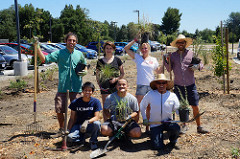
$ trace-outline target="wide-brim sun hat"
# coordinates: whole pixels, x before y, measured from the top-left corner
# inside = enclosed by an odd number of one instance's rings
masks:
[[[186,42],[186,48],[190,46],[193,42],[191,38],[188,38],[183,35],[184,34],[179,34],[177,38],[169,44],[173,47],[177,47],[177,43],[176,45],[177,41],[181,40],[185,40]]]
[[[160,81],[167,81],[167,85],[166,89],[168,90],[172,89],[174,85],[173,81],[167,78],[166,77],[164,74],[158,74],[156,79],[152,81],[151,80],[150,87],[154,90],[158,89],[156,87],[156,83]]]

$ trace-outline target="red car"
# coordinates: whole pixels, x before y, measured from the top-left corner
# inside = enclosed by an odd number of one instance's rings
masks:
[[[33,55],[33,51],[30,45],[24,44],[20,44],[21,48],[21,52],[22,54]],[[18,51],[18,44],[16,43],[0,43],[0,45],[5,45],[9,46]],[[42,51],[45,56],[49,54],[48,53],[43,51]]]

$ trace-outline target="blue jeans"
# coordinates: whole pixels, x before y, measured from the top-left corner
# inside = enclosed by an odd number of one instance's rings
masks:
[[[90,142],[96,143],[98,142],[97,138],[100,132],[101,125],[100,121],[94,121],[93,123],[89,124],[88,124],[86,132],[86,134],[90,134],[91,138],[90,136]],[[68,141],[73,142],[80,142],[85,141],[85,133],[81,133],[80,130],[80,126],[82,125],[78,124],[75,124],[72,128],[69,134],[68,135]]]
[[[163,131],[167,131],[167,132],[169,135],[169,139],[171,143],[176,143],[177,141],[177,139],[179,135],[180,130],[180,126],[178,124],[174,123],[164,123],[159,126],[153,127],[150,128],[151,136],[151,141],[154,149],[162,149],[164,148],[163,137]]]

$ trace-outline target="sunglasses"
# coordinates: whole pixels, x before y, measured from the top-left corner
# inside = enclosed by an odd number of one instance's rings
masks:
[[[184,42],[176,42],[176,44],[185,44],[185,40]]]
[[[167,84],[167,82],[156,82],[156,84]]]

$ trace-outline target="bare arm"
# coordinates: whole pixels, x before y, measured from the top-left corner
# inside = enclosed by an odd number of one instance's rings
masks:
[[[111,118],[111,113],[110,115],[109,109],[107,109],[103,108],[103,118],[105,122],[106,120]]]
[[[93,123],[94,121],[98,121],[99,119],[99,113],[100,115],[99,111],[98,111],[94,113],[94,118],[93,116],[90,120],[89,118],[89,123]]]
[[[131,46],[135,43],[135,40],[133,40],[127,44],[124,48],[128,55],[133,59],[135,58],[135,54],[131,49],[130,51]]]
[[[42,63],[45,63],[45,57],[40,48],[38,44],[35,43],[35,44],[37,48],[37,53]]]
[[[71,113],[70,118],[68,124],[68,128],[67,126],[68,130],[72,130],[71,129],[75,123],[76,119],[76,111],[71,110]]]

